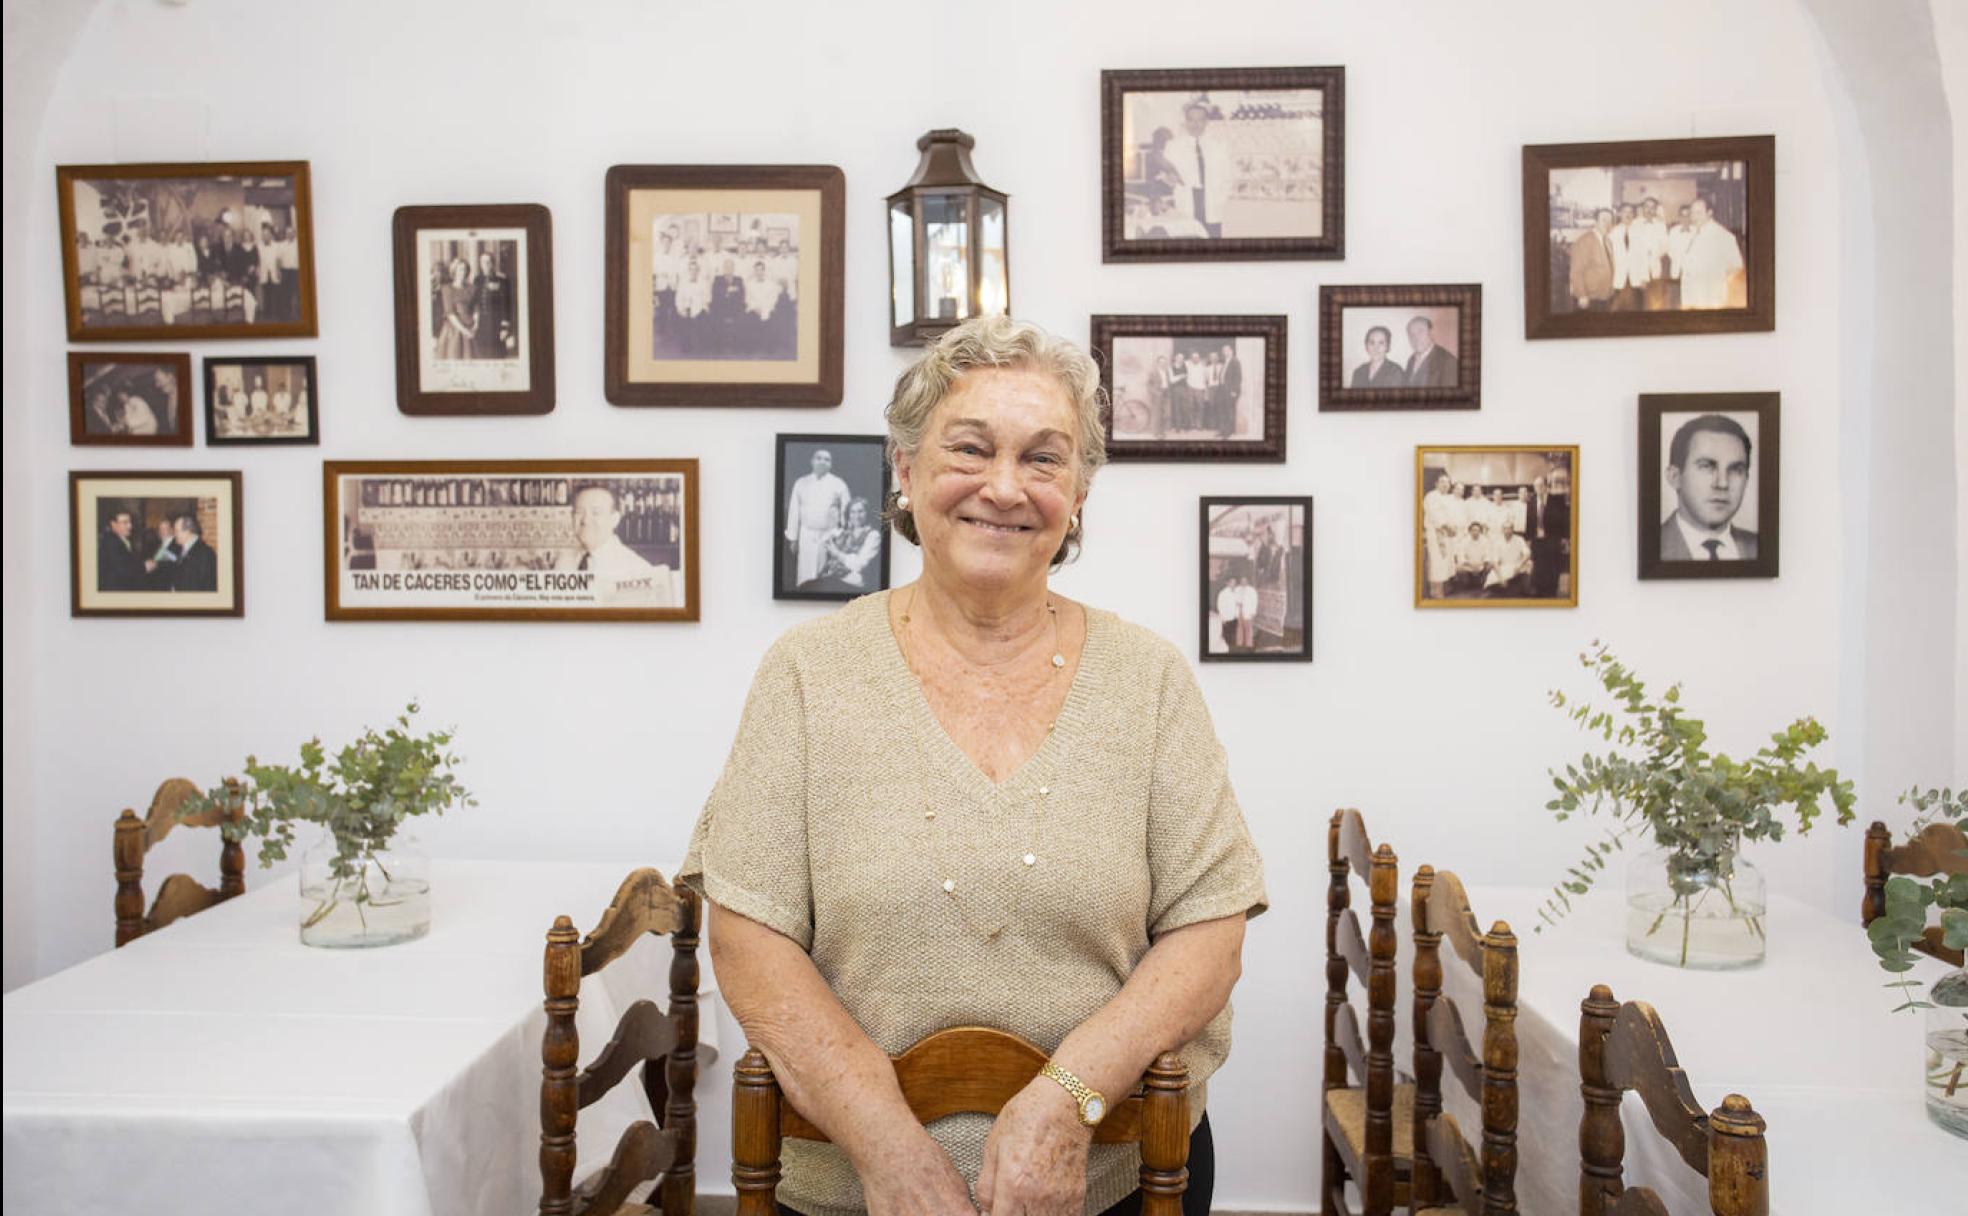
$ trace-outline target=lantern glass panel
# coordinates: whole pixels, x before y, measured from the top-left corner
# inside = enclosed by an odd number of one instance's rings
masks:
[[[967,318],[971,312],[969,296],[970,271],[969,226],[966,213],[969,196],[935,194],[923,196],[918,200],[923,223],[926,268],[925,289],[928,297],[923,319],[944,322],[956,322]]]
[[[979,257],[978,307],[981,315],[1002,315],[1008,309],[1008,271],[1006,253],[1005,204],[999,200],[980,196],[978,200],[980,244]]]
[[[893,326],[898,328],[913,324],[916,319],[916,276],[913,210],[907,198],[894,201],[890,207],[890,234],[892,265],[891,281],[893,301]]]

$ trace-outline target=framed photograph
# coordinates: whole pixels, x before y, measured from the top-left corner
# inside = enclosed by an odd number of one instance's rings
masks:
[[[1462,607],[1577,607],[1578,447],[1557,445],[1418,446],[1416,453],[1415,605],[1419,608]]]
[[[775,599],[845,601],[889,586],[889,542],[882,514],[891,483],[883,435],[779,434],[776,439],[776,470],[772,516],[774,523],[773,595]]]
[[[263,162],[57,166],[57,179],[69,341],[177,340],[312,337],[317,333],[308,162]]]
[[[1526,337],[1533,339],[1765,331],[1775,328],[1774,136],[1757,136],[1533,146],[1523,148]]]
[[[699,617],[697,460],[578,460],[326,461],[323,466],[326,618],[332,620],[696,621]]]
[[[1320,291],[1319,402],[1321,411],[1437,410],[1480,408],[1481,358],[1481,285],[1475,284],[1387,286],[1323,286]]]
[[[835,406],[842,400],[845,196],[844,175],[835,166],[613,166],[606,178],[605,396],[615,405]]]
[[[1207,497],[1200,499],[1199,658],[1203,661],[1309,661],[1312,657],[1312,499],[1308,497]]]
[[[1639,578],[1647,579],[1775,578],[1779,573],[1780,396],[1776,392],[1644,394],[1639,397]]]
[[[1344,257],[1344,67],[1107,71],[1102,72],[1102,237],[1104,261],[1169,261],[1335,259]]]
[[[190,472],[77,471],[70,473],[72,617],[244,616],[241,475],[238,471]]]
[[[192,441],[190,357],[182,352],[68,352],[71,444],[79,446],[190,446]]]
[[[1108,456],[1114,461],[1284,461],[1286,457],[1286,316],[1133,316],[1097,315],[1092,318],[1091,345],[1109,402],[1106,420]]]
[[[400,412],[412,415],[495,415],[548,413],[555,407],[555,387],[551,216],[544,205],[402,206],[393,216],[397,397]]]
[[[317,358],[311,356],[207,357],[204,361],[204,390],[207,445],[243,444],[266,445],[318,445],[319,439]]]

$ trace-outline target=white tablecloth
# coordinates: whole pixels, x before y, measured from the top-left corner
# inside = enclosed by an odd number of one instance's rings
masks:
[[[380,1216],[442,1216],[532,1212],[537,1204],[543,947],[554,915],[568,913],[583,931],[592,928],[630,865],[435,862],[432,931],[420,941],[376,949],[324,950],[298,942],[299,895],[291,875],[4,997],[4,1209],[8,1216],[89,1216],[142,1210],[149,1216],[256,1210]],[[624,959],[584,982],[578,1021],[584,1065],[602,1048],[625,1006],[642,995],[667,1003],[668,940],[645,938]],[[627,1124],[650,1113],[633,1076],[579,1116],[580,1173],[602,1165]],[[719,1021],[704,950],[705,973],[700,1009],[700,1066],[714,1060]]]
[[[1595,982],[1608,984],[1618,1000],[1646,1000],[1657,1009],[1703,1109],[1713,1110],[1728,1092],[1742,1092],[1767,1122],[1771,1211],[1778,1216],[1867,1213],[1901,1216],[1968,1212],[1968,1143],[1927,1122],[1921,1085],[1924,1018],[1890,1011],[1896,1004],[1855,917],[1845,921],[1785,897],[1773,895],[1767,919],[1769,952],[1761,967],[1733,972],[1689,971],[1640,960],[1624,950],[1624,897],[1616,879],[1585,898],[1557,928],[1533,933],[1544,890],[1471,886],[1467,893],[1480,926],[1506,919],[1519,939],[1520,1152],[1516,1191],[1524,1216],[1567,1216],[1576,1211],[1580,1099],[1577,1057],[1579,1005]],[[1626,1128],[1625,1179],[1657,1188],[1671,1212],[1707,1212],[1706,1185],[1656,1133],[1634,1094],[1621,1111]],[[1445,985],[1479,1054],[1482,1023],[1481,982],[1443,945]],[[1412,1070],[1410,941],[1406,906],[1401,911],[1396,1068]],[[1480,1136],[1480,1110],[1445,1069],[1444,1104],[1473,1142]],[[1924,987],[1946,969],[1935,963],[1918,972]]]

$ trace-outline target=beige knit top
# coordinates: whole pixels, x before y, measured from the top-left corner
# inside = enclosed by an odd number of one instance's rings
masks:
[[[727,764],[701,815],[679,876],[721,906],[774,929],[803,947],[848,1012],[881,1049],[895,1055],[934,1031],[966,1023],[1010,1030],[1049,1050],[1118,992],[1156,936],[1190,924],[1266,908],[1262,868],[1230,786],[1225,757],[1188,664],[1170,643],[1105,611],[1090,609],[1081,661],[1052,733],[1020,770],[994,785],[957,746],[934,717],[888,623],[887,594],[879,592],[788,631],[769,649],[754,680]],[[860,1185],[845,1154],[831,1144],[786,1141],[779,1199],[807,1216],[842,1216],[865,1209]],[[1089,1156],[1086,1212],[1100,1213],[1137,1187],[1139,1151],[1132,1145],[1097,1145]],[[1190,1119],[1201,1120],[1208,1079],[1229,1052],[1231,1012],[1227,1006],[1182,1053],[1191,1078]],[[974,1186],[991,1118],[958,1114],[931,1124],[930,1132]]]

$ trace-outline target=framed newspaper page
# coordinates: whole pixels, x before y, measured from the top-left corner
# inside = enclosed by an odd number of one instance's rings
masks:
[[[603,459],[599,460],[327,461],[323,464],[325,613],[328,620],[696,621],[699,617],[697,460]]]

